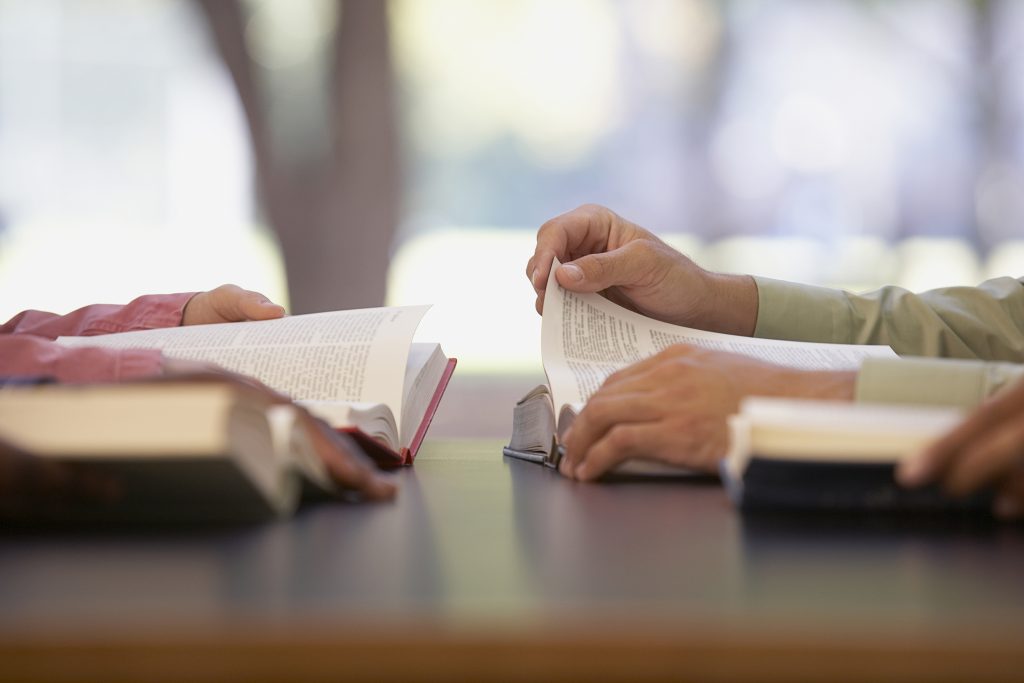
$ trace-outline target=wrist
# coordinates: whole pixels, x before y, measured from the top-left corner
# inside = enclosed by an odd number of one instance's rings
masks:
[[[717,332],[742,336],[752,336],[756,327],[758,311],[758,289],[755,281],[750,275],[736,275],[722,274],[705,271],[703,279],[705,284],[707,306],[701,326],[705,329]]]
[[[854,401],[857,376],[857,371],[809,370],[802,370],[754,360],[752,364],[735,374],[740,394],[747,395],[785,398]]]
[[[182,310],[180,326],[195,324],[196,310],[197,300],[201,303],[202,295],[206,292],[198,292],[188,299]]]
[[[857,371],[817,371],[795,370],[787,381],[788,389],[785,395],[800,398],[853,401],[855,393]]]

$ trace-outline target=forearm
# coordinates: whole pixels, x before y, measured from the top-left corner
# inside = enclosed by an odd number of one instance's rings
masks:
[[[975,287],[944,288],[917,294],[895,287],[886,287],[868,294],[858,295],[839,290],[802,285],[755,277],[758,290],[758,317],[754,335],[760,337],[821,342],[890,345],[898,354],[951,358],[977,358],[985,360],[1024,362],[1024,284],[1012,278],[999,278]]]
[[[161,373],[162,354],[157,350],[123,350],[83,347],[73,348],[65,347],[55,342],[31,335],[0,335],[0,379],[34,377],[45,377],[68,383],[95,382],[113,382],[157,375]]]

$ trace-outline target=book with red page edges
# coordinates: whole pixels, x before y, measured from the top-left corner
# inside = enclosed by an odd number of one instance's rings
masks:
[[[413,342],[414,333],[429,306],[398,306],[287,316],[279,319],[164,328],[84,337],[61,337],[57,342],[70,346],[94,346],[159,349],[165,356],[209,362],[256,379],[285,394],[338,431],[351,434],[380,465],[390,468],[412,463],[456,365],[436,343]]]
[[[439,383],[433,394],[425,412],[409,445],[396,450],[357,427],[343,427],[338,430],[351,436],[378,465],[385,468],[395,468],[412,464],[428,430],[457,364],[457,359],[449,357]]]

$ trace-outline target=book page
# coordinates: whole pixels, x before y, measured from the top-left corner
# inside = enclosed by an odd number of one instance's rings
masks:
[[[857,369],[864,358],[870,356],[897,357],[889,347],[796,342],[736,336],[693,329],[658,321],[626,309],[597,294],[567,292],[556,283],[554,272],[559,262],[555,261],[550,273],[545,296],[542,324],[542,358],[556,407],[572,402],[582,404],[599,388],[605,378],[617,370],[656,353],[673,344],[682,343],[747,355],[765,361],[802,369]]]
[[[399,425],[408,352],[416,329],[429,306],[410,306],[360,309],[291,316],[274,320],[186,326],[85,337],[61,337],[58,342],[71,346],[100,346],[118,348],[155,348],[172,357],[211,362],[233,371],[254,377],[295,399],[315,401],[341,401],[384,404],[390,407]]]
[[[745,459],[752,455],[790,460],[872,462],[892,462],[915,453],[929,442],[948,432],[962,420],[965,411],[956,407],[852,403],[843,401],[760,397],[746,397],[741,404],[738,419],[730,419],[731,434],[742,432],[730,448],[729,457]]]
[[[409,446],[424,417],[444,370],[448,359],[438,343],[413,343],[411,346],[404,380],[405,392],[403,420],[399,429],[400,444],[403,448]]]
[[[548,386],[540,385],[532,390],[517,403],[513,410],[513,423],[512,434],[508,447],[514,451],[525,451],[542,452],[548,457],[552,448],[552,436],[555,432],[555,417]]]
[[[397,452],[402,446],[393,414],[388,406],[378,403],[341,402],[333,401],[295,401],[300,405],[335,428],[356,427],[366,434],[380,441]]]

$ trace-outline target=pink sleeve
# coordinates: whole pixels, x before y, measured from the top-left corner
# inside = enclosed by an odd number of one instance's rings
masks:
[[[26,334],[52,339],[61,336],[87,336],[127,331],[180,326],[185,306],[195,293],[181,293],[177,294],[141,296],[124,305],[98,304],[83,307],[65,315],[32,310],[22,312],[0,327],[0,335],[15,334]]]
[[[30,335],[0,335],[0,378],[50,377],[65,383],[118,381],[156,375],[161,371],[162,353],[158,350],[121,350],[91,347],[65,347],[47,339]]]
[[[180,325],[183,309],[194,293],[154,295],[140,297],[123,306],[101,304],[84,307],[64,316],[38,311],[24,311],[0,327],[0,378],[46,376],[65,382],[116,381],[154,375],[160,373],[162,356],[158,350],[119,350],[83,347],[66,348],[51,341],[61,335],[91,335]]]

